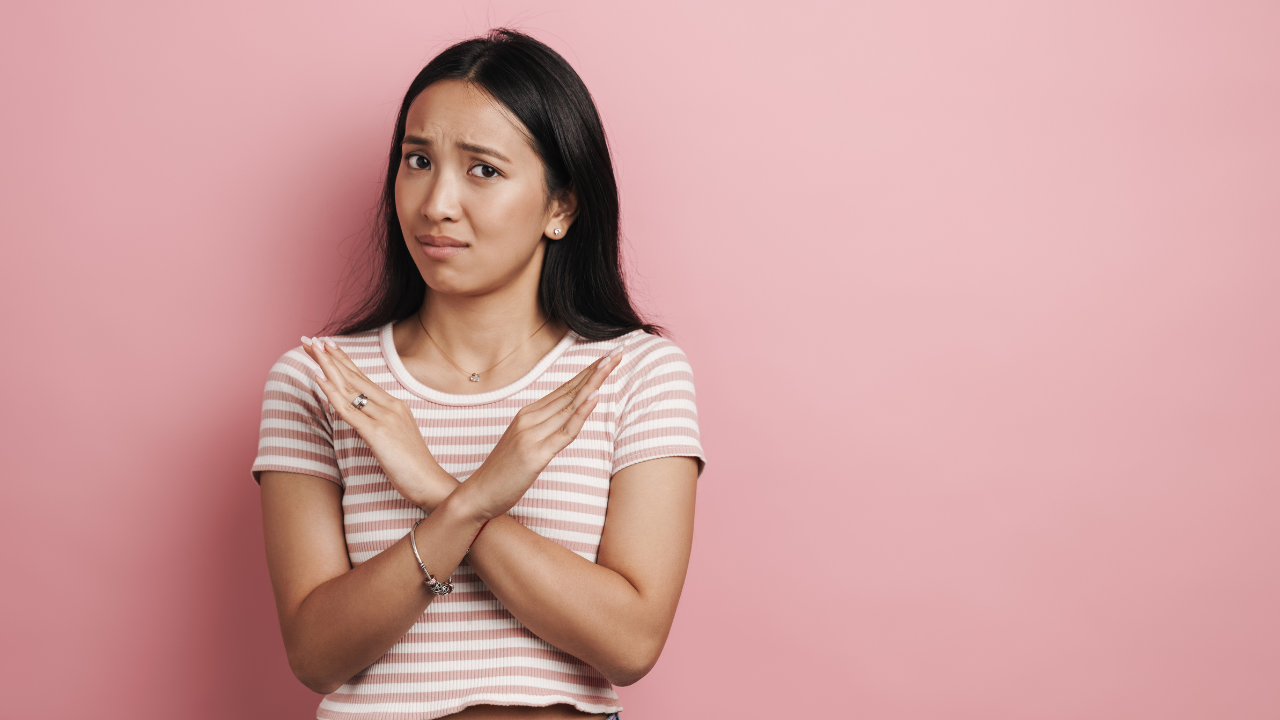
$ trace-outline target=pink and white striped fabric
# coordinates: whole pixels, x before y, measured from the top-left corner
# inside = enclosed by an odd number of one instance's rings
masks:
[[[480,466],[520,408],[552,391],[616,345],[625,345],[624,360],[602,387],[599,402],[577,439],[553,460],[509,514],[534,531],[595,563],[606,516],[611,476],[627,465],[664,456],[691,456],[703,463],[691,370],[683,353],[670,341],[638,331],[608,341],[589,341],[571,331],[522,379],[502,389],[476,395],[453,395],[430,389],[410,376],[397,356],[389,324],[376,331],[334,339],[372,381],[409,404],[431,452],[446,471],[463,481]],[[438,718],[478,704],[543,706],[566,702],[587,713],[613,713],[622,709],[610,684],[595,669],[530,633],[494,596],[465,563],[454,573],[454,593],[435,599],[410,631],[379,660],[321,701],[318,719],[402,720]],[[299,346],[283,355],[270,371],[265,388],[258,455],[252,469],[254,478],[269,470],[309,474],[340,484],[347,546],[352,566],[371,558],[404,536],[424,512],[394,491],[367,446],[350,425],[337,419],[313,377],[317,367]]]

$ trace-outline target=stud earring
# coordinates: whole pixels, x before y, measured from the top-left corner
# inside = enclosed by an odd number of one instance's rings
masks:
[[[553,233],[558,236],[559,234],[560,236],[561,230],[558,228],[557,228],[553,230]]]

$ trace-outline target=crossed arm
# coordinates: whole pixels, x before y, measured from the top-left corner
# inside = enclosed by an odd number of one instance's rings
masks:
[[[339,413],[360,432],[400,493],[430,513],[414,532],[426,566],[437,579],[451,576],[483,522],[490,521],[471,547],[468,562],[500,602],[535,635],[595,667],[614,685],[630,685],[651,670],[663,647],[675,613],[690,554],[697,469],[693,458],[672,457],[643,461],[620,470],[612,479],[606,522],[596,564],[539,535],[505,514],[555,453],[574,438],[595,402],[590,396],[621,358],[608,358],[521,412],[480,469],[462,485],[433,463],[408,409],[367,380],[340,350],[308,349],[326,375],[321,385]],[[295,473],[263,472],[260,479],[267,558],[289,662],[296,676],[313,691],[328,694],[382,656],[410,629],[433,598],[405,537],[354,569],[349,563],[342,520],[340,487],[324,479]],[[356,417],[348,399],[362,392],[370,397],[369,413]]]

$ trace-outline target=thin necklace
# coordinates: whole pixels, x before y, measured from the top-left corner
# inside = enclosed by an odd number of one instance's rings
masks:
[[[455,362],[452,359],[434,339],[426,329],[419,313],[414,314],[427,337],[432,343],[451,364],[460,371],[469,376],[470,381],[475,382],[480,382],[482,373],[487,373],[499,366],[513,355],[526,344],[542,330],[550,320],[550,317],[530,336],[508,354],[488,369],[480,372],[470,372],[462,368]]]

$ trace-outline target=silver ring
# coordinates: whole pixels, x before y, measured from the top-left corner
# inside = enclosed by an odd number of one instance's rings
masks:
[[[368,402],[367,396],[363,394],[359,394],[351,403],[358,409],[362,409]]]

